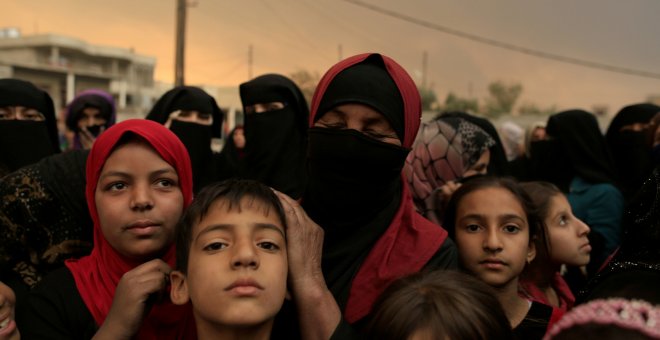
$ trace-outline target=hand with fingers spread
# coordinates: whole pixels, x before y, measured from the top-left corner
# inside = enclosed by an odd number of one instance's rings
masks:
[[[300,204],[285,194],[275,191],[286,214],[287,234],[287,248],[289,259],[289,281],[300,320],[302,338],[307,339],[329,339],[341,321],[341,312],[334,297],[327,287],[321,268],[321,264],[323,245],[323,229],[309,217]]]
[[[170,266],[159,258],[144,263],[123,275],[116,289],[112,305],[106,319],[93,339],[130,339],[136,335],[144,318],[148,313],[153,304],[168,296],[166,291],[169,280]]]
[[[306,213],[300,204],[285,194],[275,191],[281,203],[286,214],[287,221],[287,243],[289,258],[289,265],[290,281],[295,291],[303,285],[317,283],[324,280],[321,268],[321,261],[323,245],[323,231]]]

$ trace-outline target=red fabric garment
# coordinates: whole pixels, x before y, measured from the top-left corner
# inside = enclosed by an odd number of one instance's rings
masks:
[[[552,287],[558,295],[559,302],[559,306],[554,308],[561,310],[562,312],[566,312],[572,308],[575,302],[575,298],[572,292],[560,273],[556,272],[553,278]],[[524,296],[533,301],[536,301],[547,305],[551,305],[544,293],[532,282],[522,278],[519,283]]]
[[[353,280],[348,300],[343,316],[348,322],[352,323],[368,315],[376,299],[391,282],[403,276],[420,271],[439,249],[447,237],[447,231],[425,219],[415,211],[410,191],[404,181],[401,204],[389,227],[372,248]],[[404,103],[405,128],[402,146],[409,149],[415,139],[421,121],[421,101],[416,85],[404,69],[391,58],[381,55],[387,70],[399,89]],[[324,93],[335,76],[342,71],[367,59],[373,53],[368,53],[351,57],[340,62],[331,68],[320,81],[313,98],[309,126],[313,126],[319,105]]]
[[[105,131],[95,142],[88,157],[86,169],[86,196],[90,214],[94,223],[93,231],[94,247],[90,255],[76,260],[69,260],[65,263],[73,275],[80,295],[99,326],[103,324],[112,304],[116,287],[123,274],[142,264],[123,258],[106,240],[102,232],[95,202],[95,193],[98,180],[105,162],[122,136],[129,131],[138,135],[148,142],[160,155],[168,163],[174,167],[178,174],[180,187],[183,195],[184,208],[192,202],[192,171],[188,154],[184,146],[173,133],[162,125],[149,120],[133,119],[117,124]],[[190,305],[177,306],[171,303],[168,296],[167,301],[153,306],[141,327],[137,339],[178,339],[182,330],[194,331],[194,327],[182,324],[192,321]],[[161,259],[173,267],[175,263],[175,249],[173,243]]]

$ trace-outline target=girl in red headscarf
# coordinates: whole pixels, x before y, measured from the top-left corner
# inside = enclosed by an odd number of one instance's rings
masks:
[[[127,339],[135,337],[141,339],[179,339],[194,338],[194,328],[189,306],[175,306],[168,298],[168,276],[175,259],[173,239],[175,225],[192,198],[192,181],[190,159],[184,146],[172,132],[160,124],[144,120],[128,120],[112,127],[99,137],[93,146],[87,161],[86,174],[87,181],[86,196],[90,213],[94,223],[94,248],[89,256],[66,262],[66,267],[51,273],[30,295],[25,317],[18,319],[26,338],[52,339]]]

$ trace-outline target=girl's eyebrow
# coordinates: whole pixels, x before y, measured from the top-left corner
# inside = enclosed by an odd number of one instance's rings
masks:
[[[112,170],[114,171],[109,171],[103,174],[99,177],[99,181],[107,177],[118,177],[127,178],[132,177],[132,173],[116,170]],[[171,168],[165,168],[157,170],[156,170],[150,173],[150,177],[159,176],[168,173],[172,173],[176,174],[175,170]]]

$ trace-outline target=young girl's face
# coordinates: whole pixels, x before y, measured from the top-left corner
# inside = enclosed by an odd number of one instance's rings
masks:
[[[102,169],[95,192],[95,200],[101,229],[105,238],[114,249],[124,256],[136,260],[143,261],[158,257],[173,242],[174,228],[183,210],[183,196],[179,183],[178,175],[175,169],[161,158],[159,154],[148,144],[140,142],[130,142],[116,148],[107,159]]]
[[[463,268],[483,281],[494,287],[502,287],[512,283],[517,285],[517,277],[522,271],[527,261],[531,261],[535,255],[534,243],[530,241],[528,221],[526,214],[521,204],[515,196],[506,189],[498,187],[489,187],[476,190],[464,196],[457,205],[455,228],[455,238],[459,253],[459,259]]]
[[[570,205],[565,196],[560,193],[551,197],[548,215],[544,221],[546,228],[546,232],[549,242],[549,257],[552,262],[576,266],[582,266],[589,263],[591,247],[587,236],[591,229],[586,224],[573,215]]]

